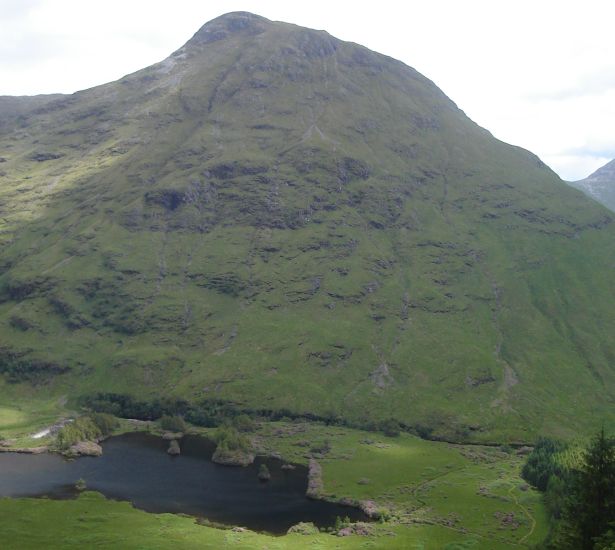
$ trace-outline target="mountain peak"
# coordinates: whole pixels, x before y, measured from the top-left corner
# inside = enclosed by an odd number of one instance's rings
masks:
[[[569,189],[532,154],[498,141],[467,118],[432,82],[400,62],[318,31],[241,12],[226,14],[202,26],[180,54],[114,82],[45,104],[23,103],[22,116],[9,118],[0,131],[0,384],[18,381],[77,396],[97,392],[134,391],[137,396],[240,403],[242,407],[339,418],[374,425],[390,417],[438,437],[487,441],[505,434],[515,441],[533,438],[539,425],[546,433],[580,432],[600,414],[613,423],[615,288],[611,283],[615,254],[615,222],[604,209]]]
[[[571,183],[571,185],[582,191],[592,198],[601,203],[611,210],[615,210],[615,158],[595,171],[586,178]]]
[[[607,179],[610,181],[615,181],[615,158],[598,169],[585,179],[593,179],[591,180],[600,179]]]
[[[197,45],[210,43],[227,38],[230,34],[242,32],[248,34],[258,34],[264,31],[267,24],[271,23],[271,21],[261,16],[243,11],[237,11],[224,14],[208,22],[199,29],[186,45]]]

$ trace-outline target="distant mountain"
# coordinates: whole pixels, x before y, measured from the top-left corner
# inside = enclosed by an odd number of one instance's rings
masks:
[[[569,182],[572,186],[578,188],[592,198],[603,204],[615,212],[615,160],[612,160],[586,178],[575,182]]]
[[[0,368],[10,389],[76,397],[100,390],[139,396],[229,400],[243,407],[341,418],[363,424],[391,417],[429,433],[468,440],[525,440],[540,432],[575,434],[604,419],[615,420],[615,226],[612,213],[567,186],[531,152],[500,142],[465,116],[432,82],[403,63],[327,34],[241,12],[228,14],[205,24],[185,46],[162,62],[108,84],[24,108],[0,130]]]

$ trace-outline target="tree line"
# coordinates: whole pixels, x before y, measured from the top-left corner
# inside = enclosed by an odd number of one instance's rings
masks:
[[[309,412],[299,413],[285,409],[256,409],[247,407],[228,401],[217,399],[210,399],[193,402],[178,398],[155,398],[151,400],[138,399],[128,394],[99,392],[84,396],[80,400],[80,405],[92,411],[109,414],[121,418],[130,418],[142,420],[158,420],[165,416],[181,417],[193,425],[205,427],[218,427],[241,416],[272,421],[285,420],[301,420],[319,422],[329,425],[337,425],[369,431],[381,431],[390,437],[394,437],[405,431],[424,437],[425,433],[410,426],[405,426],[393,418],[361,422],[354,422],[336,415],[314,414]]]

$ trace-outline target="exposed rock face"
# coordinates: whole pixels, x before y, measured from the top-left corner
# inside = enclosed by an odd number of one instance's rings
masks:
[[[310,459],[309,463],[308,480],[308,485],[306,495],[308,498],[317,499],[321,498],[323,490],[322,469],[321,465],[315,459]]]
[[[375,502],[371,500],[364,500],[359,503],[360,509],[364,512],[366,516],[372,519],[377,519],[380,515],[379,510]]]
[[[607,207],[615,211],[615,159],[597,170],[585,179],[569,183],[574,187],[578,188],[592,198],[600,202]]]
[[[287,532],[289,534],[293,534],[293,533],[297,534],[306,535],[315,535],[319,533],[318,528],[311,522],[301,522],[297,524],[290,527]]]
[[[76,456],[92,456],[96,457],[102,455],[102,447],[98,443],[91,441],[81,441],[71,446],[65,454],[68,456],[78,457]]]
[[[258,34],[264,31],[265,26],[268,21],[264,18],[248,12],[238,12],[229,13],[221,16],[203,25],[186,45],[192,47],[200,46],[223,40],[233,33],[243,33],[247,35],[253,35]]]
[[[363,536],[370,536],[373,532],[373,527],[366,523],[361,522],[357,522],[350,525],[341,529],[337,532],[337,536],[343,537],[344,536],[356,535]]]
[[[218,464],[229,466],[239,466],[244,467],[254,463],[255,455],[250,452],[235,450],[236,451],[223,450],[218,447],[212,457],[212,461]]]

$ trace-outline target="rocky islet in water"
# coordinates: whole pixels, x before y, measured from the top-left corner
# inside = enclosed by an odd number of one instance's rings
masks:
[[[167,452],[170,442],[147,433],[131,433],[110,438],[102,444],[104,452],[99,458],[83,457],[69,462],[55,454],[25,455],[6,453],[0,455],[0,497],[47,496],[53,498],[73,498],[77,493],[74,483],[82,478],[87,485],[87,489],[100,492],[109,498],[130,501],[135,507],[151,512],[183,513],[225,524],[241,525],[254,530],[282,534],[298,522],[311,522],[320,527],[332,526],[337,516],[364,519],[363,513],[354,508],[324,501],[308,499],[306,493],[308,482],[306,467],[298,465],[292,470],[276,459],[257,457],[252,465],[241,468],[229,468],[210,461],[216,445],[212,441],[196,436],[186,436],[180,441],[181,456],[170,456]],[[271,476],[266,484],[259,480],[258,473],[264,464]]]

